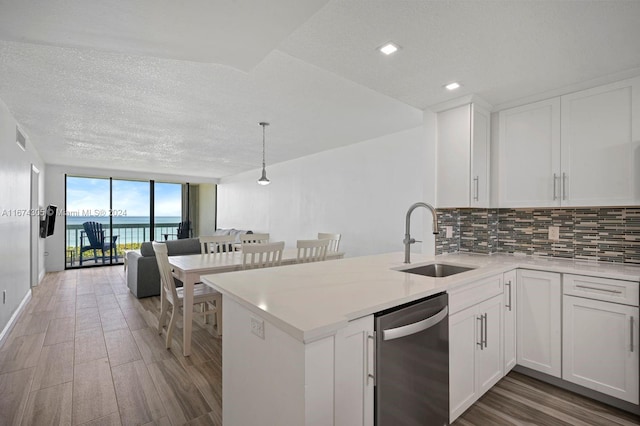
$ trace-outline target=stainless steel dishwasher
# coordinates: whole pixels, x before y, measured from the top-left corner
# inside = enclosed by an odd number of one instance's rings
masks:
[[[446,293],[441,293],[432,297],[378,313],[375,318],[376,343],[375,376],[375,424],[379,426],[437,426],[448,425],[449,413],[449,367],[448,344],[448,298]]]

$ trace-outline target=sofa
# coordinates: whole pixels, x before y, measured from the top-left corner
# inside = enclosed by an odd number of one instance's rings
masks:
[[[154,250],[151,242],[143,242],[139,251],[130,251],[126,253],[127,259],[127,284],[132,294],[138,298],[141,298],[160,295],[160,276]],[[198,238],[188,238],[186,239],[174,240],[166,241],[169,256],[181,255],[198,254],[201,252],[201,246]],[[176,285],[181,287],[182,283],[176,278]]]

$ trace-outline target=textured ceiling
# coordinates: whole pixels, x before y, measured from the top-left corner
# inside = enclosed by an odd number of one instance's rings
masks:
[[[420,109],[473,92],[495,105],[625,71],[640,69],[640,1],[394,1],[350,0],[314,1],[280,0],[269,2],[218,0],[189,2],[187,6],[174,2],[140,1],[0,0],[0,95],[47,163],[221,178],[261,166],[261,120],[273,123],[267,130],[267,165],[418,126],[423,121]],[[374,49],[391,39],[403,47],[394,56],[384,57]],[[442,86],[456,79],[464,85],[456,92],[446,92]]]

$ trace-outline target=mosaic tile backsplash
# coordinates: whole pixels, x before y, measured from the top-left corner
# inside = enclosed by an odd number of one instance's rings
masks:
[[[523,209],[438,209],[438,220],[441,231],[436,238],[436,254],[457,252],[494,253],[518,253],[532,255],[625,263],[640,264],[640,207],[624,208],[602,208]],[[548,226],[558,226],[560,230],[560,237],[558,241],[548,240]],[[453,238],[446,238],[445,226],[451,226],[453,230]]]

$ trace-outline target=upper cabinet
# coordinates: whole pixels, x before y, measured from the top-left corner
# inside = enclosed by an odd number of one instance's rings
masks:
[[[634,205],[640,204],[640,77],[639,77],[499,112],[499,207],[611,206]]]
[[[489,156],[490,116],[489,111],[473,103],[463,105],[437,113],[437,173],[436,206],[440,208],[489,207]]]

